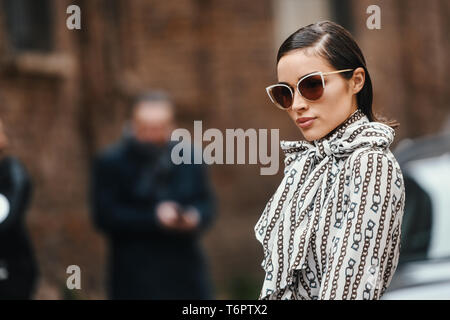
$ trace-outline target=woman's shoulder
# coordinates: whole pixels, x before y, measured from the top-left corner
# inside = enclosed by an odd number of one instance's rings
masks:
[[[383,168],[383,167],[390,168],[393,170],[401,171],[400,167],[394,155],[389,148],[375,148],[371,147],[373,148],[359,149],[355,150],[347,159],[346,168],[351,169],[351,173],[361,167],[368,168],[373,168],[376,166]]]
[[[373,192],[381,194],[386,194],[394,200],[392,201],[398,201],[399,205],[403,205],[405,198],[405,188],[403,175],[399,164],[392,152],[388,149],[383,149],[371,148],[369,149],[355,151],[348,160],[346,167],[345,177],[346,181],[344,188],[358,188],[365,185],[368,192]]]

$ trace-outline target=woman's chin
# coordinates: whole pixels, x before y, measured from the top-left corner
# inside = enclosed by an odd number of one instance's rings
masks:
[[[310,130],[301,130],[304,137],[308,142],[312,142],[312,141],[320,139],[320,135],[315,132],[314,132]]]

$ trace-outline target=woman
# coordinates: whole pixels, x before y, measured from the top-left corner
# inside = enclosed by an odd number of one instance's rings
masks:
[[[405,196],[402,172],[389,147],[394,138],[396,123],[379,120],[372,111],[372,85],[362,52],[348,31],[333,22],[325,21],[306,26],[293,33],[280,47],[277,57],[277,71],[279,83],[268,87],[267,91],[272,102],[279,108],[286,111],[299,128],[307,141],[281,142],[281,146],[286,155],[284,177],[280,185],[268,202],[255,228],[255,234],[265,250],[262,265],[266,274],[259,299],[379,299],[388,286],[396,269],[399,257],[401,228]]]

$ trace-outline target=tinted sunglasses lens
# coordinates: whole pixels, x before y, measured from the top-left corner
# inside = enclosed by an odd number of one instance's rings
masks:
[[[313,75],[302,80],[298,85],[298,89],[304,98],[311,100],[317,100],[323,95],[324,89],[322,81],[322,77],[319,75]]]
[[[291,92],[288,87],[282,86],[275,86],[270,89],[270,93],[274,101],[278,104],[283,108],[287,109],[288,108],[292,105],[292,96]]]

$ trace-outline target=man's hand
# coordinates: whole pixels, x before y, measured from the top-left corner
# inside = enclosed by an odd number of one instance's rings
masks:
[[[159,204],[156,210],[157,216],[161,224],[168,229],[176,230],[181,231],[189,231],[195,229],[198,225],[200,221],[200,214],[195,208],[191,207],[183,212],[182,208],[175,202],[171,201],[166,201]]]
[[[176,228],[179,218],[179,213],[180,209],[178,204],[176,202],[170,201],[164,201],[166,202],[162,202],[157,206],[156,211],[157,216],[160,223],[165,227],[171,229]]]
[[[192,230],[196,228],[199,224],[200,220],[200,215],[196,208],[190,207],[190,208],[182,213],[179,222],[179,227],[183,230]]]

